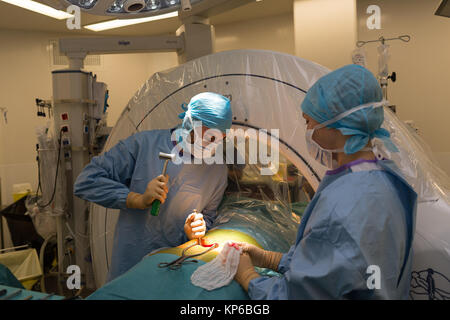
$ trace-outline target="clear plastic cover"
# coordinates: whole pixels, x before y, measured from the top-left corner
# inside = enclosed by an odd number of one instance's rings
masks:
[[[39,208],[36,202],[38,198],[35,196],[29,195],[26,200],[27,216],[28,214],[31,218],[34,226],[37,232],[43,239],[47,239],[56,234],[57,229],[56,226],[56,221],[54,215],[52,215],[52,211],[49,207]]]
[[[59,205],[63,205],[65,195],[62,191],[64,182],[62,178],[63,169],[58,170],[58,178],[56,181],[55,179],[58,157],[59,146],[58,139],[60,137],[55,137],[53,129],[49,122],[44,126],[38,127],[36,130],[37,139],[39,147],[38,150],[38,173],[39,177],[37,195],[39,195],[39,204],[42,205],[52,203],[52,198]],[[48,168],[52,168],[52,170],[45,170]],[[55,187],[55,180],[57,185]]]
[[[389,64],[390,54],[389,50],[390,46],[385,44],[382,44],[377,48],[378,52],[378,76],[381,77],[388,77],[389,73],[388,62]]]
[[[446,172],[442,170],[433,158],[431,149],[417,133],[408,125],[403,122],[389,109],[385,107],[385,121],[383,125],[391,134],[392,141],[399,149],[399,153],[391,153],[391,159],[395,161],[397,165],[401,170],[404,176],[418,194],[419,196],[419,201],[436,201],[443,198],[450,206],[450,179]]]
[[[63,177],[64,171],[62,167],[63,161],[58,162],[62,156],[58,157],[58,152],[62,152],[59,143],[59,137],[55,136],[50,120],[46,125],[36,128],[36,132],[38,144],[38,188],[34,194],[29,194],[26,200],[27,214],[30,215],[36,230],[44,240],[56,234],[56,222],[55,217],[63,213],[65,208],[66,194],[64,191],[66,187],[66,183]]]
[[[262,164],[249,164],[249,150],[250,138],[246,142],[245,154],[239,154],[245,161],[244,165],[235,164],[229,165],[228,186],[223,200],[219,208],[217,218],[214,223],[213,228],[238,230],[251,236],[266,250],[282,252],[287,252],[295,240],[301,216],[314,192],[311,186],[294,165],[281,154],[275,166],[279,169],[272,175],[261,175]],[[268,147],[262,141],[255,139],[259,149]]]

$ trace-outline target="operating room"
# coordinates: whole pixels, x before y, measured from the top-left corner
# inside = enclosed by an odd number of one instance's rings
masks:
[[[0,0],[0,300],[198,300],[355,300],[450,300],[450,64],[450,0]]]

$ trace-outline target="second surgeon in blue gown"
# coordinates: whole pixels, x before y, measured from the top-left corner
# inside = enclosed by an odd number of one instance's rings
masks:
[[[75,195],[81,198],[108,208],[121,209],[115,232],[111,268],[108,275],[108,282],[125,272],[138,263],[146,255],[157,248],[177,246],[193,238],[193,228],[187,227],[188,218],[194,209],[203,214],[202,221],[206,228],[210,228],[215,219],[217,208],[223,196],[227,183],[227,169],[225,164],[188,163],[179,163],[169,162],[167,169],[168,180],[161,176],[164,163],[159,157],[159,152],[168,153],[182,150],[185,157],[194,159],[192,149],[185,148],[186,144],[182,139],[187,137],[193,130],[216,129],[224,136],[227,129],[231,127],[232,117],[230,100],[218,94],[206,92],[194,96],[181,116],[183,123],[179,129],[154,130],[137,133],[122,141],[100,156],[95,157],[84,169],[75,182],[74,191]],[[150,184],[155,184],[159,193],[157,197],[162,202],[158,216],[150,215],[150,201],[143,206],[143,197],[153,188]],[[194,128],[193,121],[201,121],[199,128]],[[182,144],[183,148],[173,148]],[[187,134],[177,134],[183,131]]]
[[[407,299],[409,294],[413,253],[412,249],[417,194],[404,179],[394,162],[381,157],[397,150],[389,138],[389,133],[381,127],[384,118],[382,92],[375,77],[365,68],[355,65],[349,65],[332,72],[318,80],[309,90],[302,104],[303,115],[307,123],[306,141],[311,157],[330,169],[321,182],[302,219],[295,244],[285,254],[267,251],[242,243],[243,253],[235,279],[247,290],[251,299]],[[254,266],[272,269],[281,273],[281,277],[261,277],[254,271]],[[384,142],[377,150],[373,144],[375,137]]]

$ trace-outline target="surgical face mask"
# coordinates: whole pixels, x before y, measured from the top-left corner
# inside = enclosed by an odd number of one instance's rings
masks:
[[[312,129],[307,129],[306,134],[306,144],[307,150],[312,157],[321,164],[326,167],[330,169],[334,169],[338,167],[337,161],[333,159],[333,152],[343,152],[345,149],[335,149],[331,150],[322,148],[319,144],[312,139],[313,134],[315,130],[320,128],[320,124]]]
[[[183,132],[179,137],[177,141],[181,144],[183,151],[192,154],[196,158],[205,160],[206,159],[210,159],[214,157],[216,150],[223,139],[223,136],[220,130],[216,129],[209,129],[204,133],[202,138],[202,122],[193,120],[189,112],[186,112],[186,120],[184,124],[184,129],[181,129]],[[190,132],[194,131],[194,137],[192,142]]]
[[[376,103],[369,103],[358,106],[347,111],[329,120],[319,124],[314,127],[314,128],[306,130],[305,138],[306,140],[306,146],[309,154],[317,161],[324,166],[332,170],[337,168],[338,164],[337,160],[333,159],[333,153],[337,153],[344,152],[344,148],[334,149],[326,149],[320,146],[317,142],[312,139],[314,131],[323,128],[344,118],[353,113],[362,109],[372,107],[374,108],[381,107],[388,104],[389,101],[383,100]],[[368,147],[366,148],[360,150],[362,151],[370,151],[373,149]]]
[[[203,138],[198,132],[202,132],[202,127],[197,127],[193,130],[194,132],[194,141],[192,145],[193,147],[193,153],[194,157],[198,158],[207,159],[214,157],[216,151],[219,145],[223,138],[219,130],[209,129],[203,134]]]

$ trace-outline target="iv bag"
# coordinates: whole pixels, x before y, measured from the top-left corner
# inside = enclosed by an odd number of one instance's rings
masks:
[[[389,73],[388,68],[388,64],[390,56],[389,49],[389,45],[382,44],[377,48],[378,52],[378,58],[379,74],[378,72],[379,77],[388,77]]]

